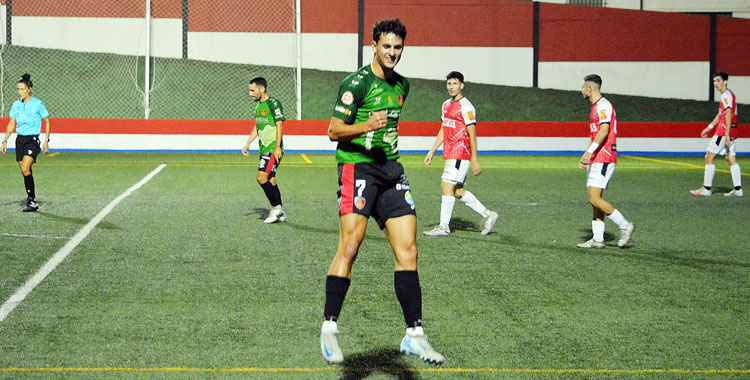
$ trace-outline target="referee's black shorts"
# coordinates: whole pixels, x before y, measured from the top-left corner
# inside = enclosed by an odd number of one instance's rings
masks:
[[[18,162],[22,161],[24,156],[29,156],[33,158],[34,162],[36,162],[36,158],[41,150],[39,135],[17,135],[15,144],[16,146],[16,159]]]

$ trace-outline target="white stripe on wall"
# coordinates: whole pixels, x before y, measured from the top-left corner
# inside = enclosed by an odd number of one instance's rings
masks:
[[[583,77],[593,73],[599,74],[603,80],[602,93],[608,93],[665,98],[708,100],[708,94],[710,82],[709,62],[539,62],[539,87],[544,88],[564,90],[580,90]]]
[[[397,67],[396,71],[408,78],[416,78],[444,80],[447,74],[452,71],[461,71],[467,82],[514,86],[531,87],[533,83],[533,48],[495,47],[434,47],[412,46],[405,46],[402,58]],[[363,55],[365,64],[371,62],[373,54],[371,46],[363,47]]]
[[[121,150],[144,151],[169,150],[207,150],[240,151],[247,139],[247,135],[161,135],[95,134],[76,134],[56,133],[53,140],[52,151],[58,150]],[[587,137],[478,137],[479,152],[498,151],[536,151],[543,152],[566,151],[583,151],[591,140]],[[703,154],[710,140],[706,138],[618,138],[618,150],[625,152],[666,152]],[[286,135],[284,139],[285,149],[299,151],[335,151],[336,143],[329,140],[327,136]],[[434,141],[435,136],[404,136],[399,138],[399,148],[403,151],[427,151]],[[740,140],[737,145],[739,153],[750,153],[750,144],[745,144],[745,140]],[[13,134],[9,142],[9,147],[15,147]],[[257,141],[250,148],[257,151]]]
[[[291,67],[296,67],[296,36],[292,33],[241,33],[219,32],[188,32],[188,55],[190,59],[206,60],[206,61]],[[332,54],[338,49],[332,49],[320,54],[329,55],[331,59],[335,59]]]
[[[334,71],[352,72],[359,68],[357,66],[358,61],[357,50],[358,38],[357,34],[331,33],[303,33],[301,50],[302,58],[302,65],[304,68]]]

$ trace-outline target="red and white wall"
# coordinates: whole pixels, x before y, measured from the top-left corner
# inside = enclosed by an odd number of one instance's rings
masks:
[[[254,125],[254,121],[239,120],[94,119],[52,118],[51,149],[57,151],[87,151],[240,151]],[[507,121],[503,122],[480,122],[478,126],[479,154],[581,154],[590,142],[588,122],[541,122]],[[638,123],[618,122],[618,150],[625,154],[672,154],[703,155],[710,140],[698,137],[705,126],[704,122],[686,123],[662,123],[658,122]],[[284,146],[288,152],[334,152],[337,145],[326,137],[329,121],[304,120],[286,120],[284,124]],[[399,146],[401,151],[407,153],[425,153],[432,145],[440,126],[440,122],[412,122],[406,121],[399,124]],[[750,134],[750,125],[741,125],[738,154],[750,154],[750,144],[745,144]],[[7,125],[8,118],[0,118],[0,125]],[[15,134],[11,136],[9,147],[14,147]],[[251,148],[257,150],[257,141]]]
[[[356,1],[301,0],[302,30],[301,47],[303,68],[352,72],[356,67],[360,48],[366,64],[371,60],[370,38],[371,27],[378,19],[398,16],[408,27],[407,46],[398,70],[407,77],[442,79],[451,70],[462,70],[469,82],[531,87],[534,79],[533,3],[509,0],[401,0],[365,0],[365,46],[357,47],[358,10]],[[707,100],[710,92],[710,16],[539,3],[538,87],[578,91],[583,75],[598,72],[604,79],[604,92],[632,95]],[[136,55],[142,55],[145,49],[144,0],[71,0],[63,1],[25,0],[13,3],[13,44],[27,46]],[[267,0],[258,5],[236,0],[190,0],[188,19],[188,58],[223,62],[294,66],[296,61],[294,26],[289,17],[291,0]],[[717,17],[715,71],[726,71],[740,103],[750,103],[750,20]],[[182,0],[152,1],[152,55],[159,57],[182,58]],[[1,0],[0,15],[4,21],[5,3]]]

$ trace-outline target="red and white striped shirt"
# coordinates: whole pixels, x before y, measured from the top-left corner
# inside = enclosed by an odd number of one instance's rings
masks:
[[[476,124],[476,111],[472,103],[464,97],[457,101],[447,100],[443,103],[442,108],[443,148],[443,155],[444,159],[452,159],[471,160],[471,155],[470,139],[466,126]]]
[[[605,140],[592,155],[589,163],[617,163],[617,157],[616,143],[617,129],[616,113],[611,103],[606,98],[602,97],[595,103],[592,106],[590,114],[590,135],[593,142],[600,129],[602,124],[610,123],[608,134]]]

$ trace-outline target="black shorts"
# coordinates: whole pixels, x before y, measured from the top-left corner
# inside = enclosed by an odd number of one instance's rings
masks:
[[[29,156],[33,158],[34,162],[36,162],[36,158],[41,150],[40,141],[38,135],[17,135],[15,144],[16,146],[16,159],[18,162],[22,161],[24,156]]]
[[[258,172],[264,172],[268,174],[269,179],[275,177],[278,166],[280,164],[281,158],[277,160],[273,153],[265,153],[260,155],[258,166]]]
[[[340,216],[352,213],[375,218],[380,228],[384,229],[387,219],[408,215],[416,215],[415,205],[410,188],[409,182],[401,164],[395,160],[390,160],[383,163],[360,163],[338,164],[338,179],[339,183],[338,198]]]

